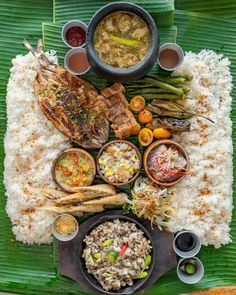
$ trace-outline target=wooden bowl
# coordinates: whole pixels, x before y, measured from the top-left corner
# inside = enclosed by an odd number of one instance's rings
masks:
[[[58,154],[57,158],[54,161],[52,167],[52,171],[51,169],[53,179],[58,187],[63,190],[69,193],[73,193],[77,191],[77,188],[69,188],[64,186],[60,183],[58,181],[56,177],[55,170],[56,165],[59,159],[63,156],[68,153],[79,153],[84,155],[89,158],[92,166],[93,172],[93,176],[90,182],[85,186],[88,186],[92,184],[96,175],[96,166],[95,161],[91,154],[84,150],[79,148],[70,148],[68,149],[67,149]]]
[[[151,144],[146,150],[143,157],[143,164],[145,172],[149,179],[153,182],[159,185],[167,187],[172,186],[176,184],[182,180],[185,175],[180,176],[179,178],[173,181],[169,182],[162,182],[157,180],[151,175],[147,166],[147,163],[150,152],[159,145],[164,144],[168,146],[172,145],[176,147],[182,154],[185,158],[187,162],[186,166],[186,170],[190,169],[189,168],[189,158],[188,154],[184,148],[179,144],[176,142],[172,140],[166,139],[162,139],[164,140],[159,140]]]
[[[98,173],[105,182],[115,186],[119,186],[126,185],[134,181],[138,176],[141,170],[142,158],[141,154],[136,146],[130,142],[126,140],[113,140],[111,141],[106,143],[100,150],[98,154],[96,159],[97,171]],[[101,155],[106,148],[113,143],[125,143],[131,146],[137,153],[138,157],[140,161],[140,165],[139,169],[135,175],[129,181],[125,182],[112,182],[110,181],[102,174],[98,161]]]

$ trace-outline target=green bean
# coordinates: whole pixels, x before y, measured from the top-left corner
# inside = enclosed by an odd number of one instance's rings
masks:
[[[185,78],[181,77],[169,77],[154,75],[148,75],[148,77],[155,79],[157,81],[161,81],[171,84],[181,84],[185,82],[186,80]]]
[[[152,93],[154,94],[143,94],[144,97],[148,99],[156,99],[171,100],[181,100],[185,97],[182,96],[179,96],[175,94],[169,93],[162,93],[164,94],[160,93],[156,94]]]
[[[168,90],[163,89],[159,88],[155,88],[151,87],[153,88],[149,87],[151,88],[144,88],[139,90],[135,90],[134,93],[138,94],[142,95],[140,94],[144,94],[147,93],[145,94],[160,93],[169,93]]]
[[[149,83],[153,83],[151,84],[159,87],[163,89],[165,89],[172,93],[177,94],[175,95],[182,96],[184,94],[184,90],[183,92],[182,88],[177,88],[167,83],[161,81],[157,81],[153,79],[149,78],[145,78],[144,80]]]

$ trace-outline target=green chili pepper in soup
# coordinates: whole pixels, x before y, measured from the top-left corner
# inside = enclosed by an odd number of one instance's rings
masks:
[[[73,152],[71,153],[67,153],[61,156],[57,162],[55,166],[55,175],[58,183],[65,187],[70,188],[74,188],[80,186],[84,186],[92,184],[94,173],[93,164],[89,158],[85,154],[77,152]]]

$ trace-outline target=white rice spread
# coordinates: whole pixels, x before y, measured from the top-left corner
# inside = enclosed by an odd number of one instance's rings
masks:
[[[7,202],[6,210],[13,224],[13,231],[17,239],[25,243],[48,243],[52,241],[51,224],[56,214],[49,212],[37,209],[37,207],[40,202],[39,196],[36,196],[32,190],[35,187],[46,187],[55,188],[51,175],[51,166],[53,161],[59,152],[70,146],[68,139],[58,131],[42,112],[33,93],[33,84],[36,74],[36,69],[39,67],[38,60],[30,53],[25,56],[18,56],[14,59],[10,77],[7,88],[7,130],[5,138],[5,163],[4,183],[6,188]],[[55,56],[50,58],[55,60]]]
[[[197,114],[201,114],[212,119],[216,123],[212,123],[200,117],[195,117],[191,119],[191,131],[177,136],[174,138],[185,147],[189,154],[191,176],[184,177],[184,180],[175,186],[176,193],[176,197],[173,202],[175,213],[171,220],[171,230],[175,232],[184,229],[192,230],[200,237],[203,244],[206,245],[210,244],[219,247],[230,242],[230,225],[232,210],[232,142],[231,138],[232,128],[232,123],[230,118],[231,102],[232,79],[229,68],[230,64],[228,58],[224,58],[212,51],[204,50],[197,54],[190,52],[186,54],[185,60],[178,73],[187,74],[192,73],[194,77],[193,81],[188,84],[191,89],[190,96],[196,99],[187,100],[186,105],[193,109]]]
[[[230,226],[232,207],[232,143],[231,139],[232,125],[230,118],[232,79],[229,68],[230,64],[228,59],[211,51],[204,50],[198,54],[187,53],[183,64],[179,70],[180,73],[185,74],[194,73],[194,79],[189,83],[192,90],[190,94],[195,99],[189,100],[185,103],[198,113],[211,118],[215,124],[199,117],[192,118],[191,131],[175,136],[175,139],[183,145],[189,153],[190,159],[190,170],[192,175],[187,177],[173,188],[177,193],[173,203],[175,211],[170,221],[172,231],[178,231],[182,229],[192,230],[199,235],[204,245],[212,244],[216,247],[230,242]],[[18,56],[14,59],[7,90],[7,115],[8,119],[5,143],[5,166],[4,181],[8,198],[6,210],[13,224],[13,231],[17,239],[26,243],[47,243],[51,241],[51,223],[56,215],[36,208],[42,200],[32,192],[32,187],[55,187],[50,172],[52,162],[60,151],[70,146],[66,137],[62,135],[44,115],[40,110],[33,92],[33,83],[38,65],[37,61],[30,53],[25,56]]]

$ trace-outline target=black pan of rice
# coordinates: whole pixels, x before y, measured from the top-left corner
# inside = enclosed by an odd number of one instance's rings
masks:
[[[148,279],[153,269],[155,258],[155,249],[153,245],[152,239],[149,233],[145,227],[135,219],[131,217],[123,215],[111,215],[109,216],[103,216],[91,225],[84,236],[82,246],[79,251],[80,266],[88,283],[93,286],[96,290],[104,294],[131,294],[142,287],[142,286]]]

